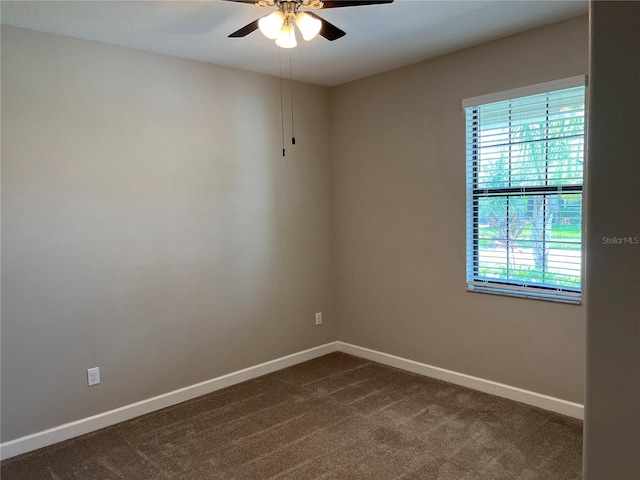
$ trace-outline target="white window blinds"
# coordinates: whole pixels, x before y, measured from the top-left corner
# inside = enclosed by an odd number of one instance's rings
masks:
[[[548,298],[575,302],[580,300],[582,255],[582,197],[584,164],[585,86],[567,88],[481,104],[465,100],[467,164],[467,283],[470,290]]]

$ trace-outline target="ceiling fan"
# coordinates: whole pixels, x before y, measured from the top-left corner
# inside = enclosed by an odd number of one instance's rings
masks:
[[[282,48],[294,48],[297,44],[294,26],[296,24],[306,42],[312,39],[318,34],[331,41],[337,40],[347,33],[312,12],[301,11],[303,9],[316,10],[333,8],[394,3],[393,0],[223,0],[232,2],[252,4],[262,7],[277,7],[277,10],[252,22],[229,35],[229,38],[241,38],[259,29],[268,38],[276,41],[277,45]]]

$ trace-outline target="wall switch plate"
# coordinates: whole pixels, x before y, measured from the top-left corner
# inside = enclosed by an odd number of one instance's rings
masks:
[[[87,370],[87,378],[88,386],[92,386],[97,385],[100,383],[100,374],[99,367],[95,367]]]
[[[322,323],[322,312],[317,312],[315,315],[315,325],[321,325]]]

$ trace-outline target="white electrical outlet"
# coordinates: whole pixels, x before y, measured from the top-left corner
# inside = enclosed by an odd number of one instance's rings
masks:
[[[97,385],[100,383],[100,374],[99,367],[95,367],[87,370],[87,378],[88,386],[92,386]]]
[[[322,323],[322,312],[317,312],[315,315],[315,324],[317,325],[321,325]]]

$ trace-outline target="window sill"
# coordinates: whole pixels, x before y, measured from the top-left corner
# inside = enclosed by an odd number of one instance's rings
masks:
[[[519,291],[514,289],[495,287],[497,286],[487,286],[471,285],[467,284],[467,292],[476,293],[515,297],[525,299],[546,301],[574,305],[582,305],[582,296],[575,296],[550,294],[542,292],[524,291]]]

